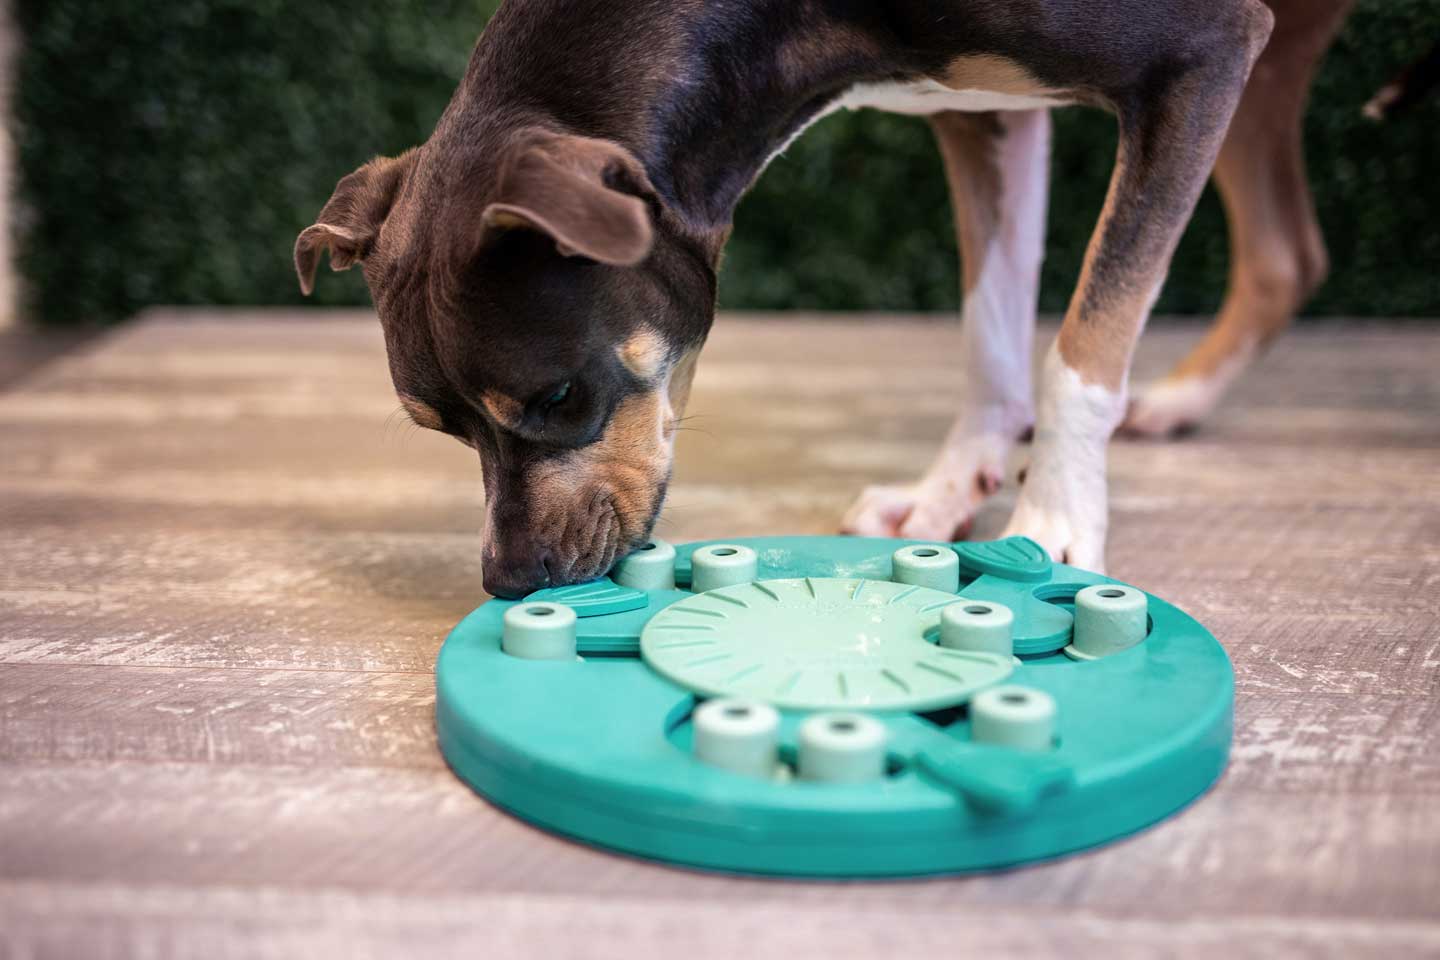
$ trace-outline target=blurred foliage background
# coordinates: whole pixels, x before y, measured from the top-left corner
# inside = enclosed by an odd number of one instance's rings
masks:
[[[494,0],[354,0],[343,6],[268,0],[16,0],[23,40],[15,115],[19,178],[18,246],[30,317],[54,323],[105,322],[149,304],[300,304],[290,258],[293,239],[315,216],[339,178],[376,153],[392,154],[425,139],[456,84]],[[959,303],[955,243],[939,159],[924,121],[864,112],[827,117],[776,161],[740,209],[722,280],[722,304],[729,308],[951,310]],[[1360,107],[1376,89],[1440,38],[1440,4],[1433,0],[1361,0],[1321,71],[1305,127],[1310,171],[1334,266],[1331,278],[1308,308],[1314,314],[1440,315],[1440,97],[1380,126],[1361,118]],[[1048,244],[1041,308],[1062,311],[1103,196],[1114,152],[1114,121],[1096,110],[1057,110]],[[1160,312],[1203,313],[1215,309],[1224,287],[1226,248],[1223,215],[1209,190],[1184,240],[1158,307]],[[324,277],[313,303],[367,303],[359,273]]]

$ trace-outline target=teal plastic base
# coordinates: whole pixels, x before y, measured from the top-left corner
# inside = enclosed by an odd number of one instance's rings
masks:
[[[966,703],[920,712],[868,709],[864,702],[847,702],[844,709],[868,712],[889,730],[887,773],[879,780],[855,784],[814,782],[787,775],[796,765],[797,729],[815,710],[780,706],[780,775],[763,779],[709,765],[691,755],[691,717],[701,696],[652,669],[640,656],[640,635],[652,616],[689,598],[689,556],[699,543],[676,547],[676,588],[646,592],[642,606],[628,588],[601,583],[544,592],[546,602],[565,603],[567,590],[578,596],[578,659],[530,661],[501,652],[502,619],[512,602],[491,600],[464,619],[445,641],[437,666],[437,728],[442,752],[458,775],[493,802],[532,823],[585,842],[645,857],[703,868],[752,873],[836,877],[895,876],[961,872],[1045,859],[1126,836],[1175,812],[1210,787],[1226,765],[1232,731],[1233,673],[1223,649],[1202,626],[1178,609],[1150,595],[1148,636],[1136,646],[1096,660],[1074,660],[1060,652],[1072,642],[1073,595],[1085,586],[1116,581],[1046,560],[1032,542],[1016,538],[998,543],[954,545],[961,560],[960,597],[1006,605],[1013,611],[1018,664],[1002,683],[1042,691],[1056,702],[1055,746],[1041,751],[972,742]],[[891,580],[891,555],[910,541],[832,537],[779,537],[722,541],[751,548],[759,557],[758,579],[835,578],[851,582]],[[841,681],[842,691],[868,689]],[[864,669],[848,659],[842,669]]]

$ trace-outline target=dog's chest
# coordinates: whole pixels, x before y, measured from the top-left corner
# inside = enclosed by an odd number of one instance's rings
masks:
[[[958,89],[946,86],[932,79],[924,80],[859,84],[851,88],[834,103],[835,108],[858,109],[868,107],[902,114],[927,115],[949,110],[972,112],[1003,110],[1022,110],[1062,105],[1065,100],[1039,92],[1029,93],[1010,93],[984,89]]]

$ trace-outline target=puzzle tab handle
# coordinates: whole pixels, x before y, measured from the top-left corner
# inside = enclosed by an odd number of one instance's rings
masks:
[[[915,763],[922,776],[959,794],[973,810],[990,816],[1015,816],[1028,813],[1047,796],[1066,790],[1074,783],[1074,772],[1070,765],[1050,755],[1029,753],[1005,747],[955,741],[926,747],[915,756]]]

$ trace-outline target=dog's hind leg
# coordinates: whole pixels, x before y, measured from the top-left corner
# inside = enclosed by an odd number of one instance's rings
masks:
[[[930,118],[945,163],[960,249],[963,282],[962,339],[959,375],[963,389],[959,412],[934,462],[915,485],[868,487],[847,513],[841,526],[847,533],[943,540],[963,536],[977,507],[1002,484],[1007,454],[1020,434],[1032,425],[1031,353],[1046,216],[1050,127],[1047,109],[996,113],[943,112]]]
[[[1123,427],[1126,434],[1164,437],[1190,427],[1205,417],[1257,354],[1290,323],[1294,313],[1325,279],[1327,258],[1306,178],[1302,141],[1303,114],[1314,71],[1350,6],[1350,0],[1278,0],[1271,4],[1278,18],[1270,42],[1256,64],[1218,158],[1215,175],[1230,227],[1230,274],[1226,297],[1214,324],[1201,342],[1163,379],[1138,389]]]
[[[1114,93],[1120,133],[1116,164],[1107,196],[1058,338],[1047,356],[1036,421],[1033,457],[1006,533],[1026,535],[1039,542],[1055,559],[1101,571],[1108,523],[1106,460],[1108,440],[1125,412],[1126,384],[1132,351],[1158,292],[1176,244],[1212,168],[1251,67],[1268,37],[1273,18],[1267,8],[1253,0],[1224,4],[1205,30],[1189,35],[1184,57],[1168,60],[1163,71],[1141,71],[1138,85]]]

